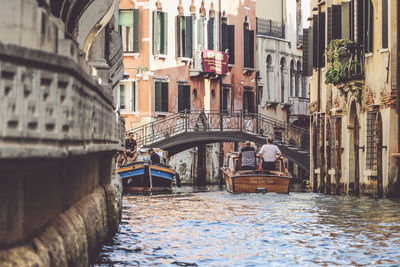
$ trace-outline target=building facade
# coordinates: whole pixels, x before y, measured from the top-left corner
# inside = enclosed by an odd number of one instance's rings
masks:
[[[307,19],[309,12],[309,2],[305,1],[291,0],[282,0],[278,1],[274,0],[261,0],[257,2],[256,40],[257,44],[257,50],[258,92],[258,113],[294,124],[305,129],[309,129],[309,112],[307,108],[309,103],[309,78],[303,74],[302,67],[303,28],[308,25]],[[304,173],[294,164],[290,162],[289,167],[291,173],[300,180],[308,180],[308,176]],[[279,129],[275,133],[275,135],[280,135]]]
[[[311,181],[314,191],[339,194],[343,193],[388,196],[399,196],[399,165],[398,158],[399,146],[398,99],[398,2],[390,0],[375,1],[369,0],[335,1],[313,1],[311,3],[312,14],[310,18],[312,27],[304,30],[304,62],[303,71],[311,76],[311,103],[309,107],[311,115]]]
[[[244,110],[255,112],[256,89],[255,70],[255,2],[250,0],[240,1],[226,1],[204,0],[181,1],[177,0],[165,2],[152,0],[144,1],[121,0],[119,5],[120,11],[119,29],[123,40],[125,77],[120,83],[119,89],[114,91],[114,96],[125,119],[127,130],[164,118],[169,115],[184,111],[213,110]],[[224,148],[221,144],[214,144],[203,148],[190,149],[170,158],[170,164],[180,171],[182,179],[192,183],[195,176],[206,176],[209,182],[215,182]],[[205,51],[226,52],[229,56],[229,72],[221,74],[204,72],[203,59]],[[199,162],[207,162],[207,166],[213,166],[204,174],[195,174]],[[226,144],[225,149],[232,145]]]

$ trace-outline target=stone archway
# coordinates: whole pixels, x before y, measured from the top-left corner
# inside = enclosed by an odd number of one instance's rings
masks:
[[[349,129],[349,140],[350,144],[349,149],[349,185],[348,183],[349,188],[348,192],[355,195],[359,195],[359,190],[360,186],[359,179],[359,123],[358,119],[356,103],[352,102],[350,107],[349,120],[348,131]]]
[[[381,114],[382,113],[378,112],[375,124],[375,141],[376,149],[377,171],[377,191],[378,197],[382,197],[383,195],[383,168],[382,156],[383,158],[382,151],[383,140],[382,119]]]

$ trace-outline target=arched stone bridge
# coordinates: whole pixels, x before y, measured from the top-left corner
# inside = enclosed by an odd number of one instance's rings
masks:
[[[241,111],[233,112],[203,111],[186,111],[169,116],[162,120],[155,121],[129,131],[134,133],[138,146],[149,147],[157,147],[169,152],[170,156],[191,148],[212,143],[225,142],[243,142],[247,140],[251,141],[260,146],[265,144],[266,137],[270,136],[274,138],[274,143],[278,145],[285,157],[299,165],[300,168],[309,173],[309,143],[310,137],[308,131],[285,122],[259,114],[245,113]]]

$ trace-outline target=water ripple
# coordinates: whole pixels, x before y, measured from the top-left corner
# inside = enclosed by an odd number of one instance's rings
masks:
[[[111,244],[103,247],[95,266],[256,266],[387,266],[400,266],[400,202],[387,199],[357,198],[345,196],[328,196],[316,194],[292,193],[288,195],[268,194],[230,194],[223,191],[211,192],[191,193],[149,196],[125,196],[123,200],[122,224],[118,233]]]

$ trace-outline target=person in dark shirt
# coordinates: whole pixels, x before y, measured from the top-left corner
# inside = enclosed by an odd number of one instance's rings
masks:
[[[161,163],[160,156],[156,153],[154,152],[153,148],[151,148],[149,149],[151,164],[159,164]]]
[[[133,133],[129,133],[128,135],[128,139],[125,140],[125,144],[124,157],[126,162],[132,162],[135,160],[136,160],[137,156],[136,149],[137,151],[137,145],[136,141],[133,137]],[[130,158],[132,158],[128,161],[128,157]]]
[[[256,150],[252,147],[250,142],[248,141],[244,144],[246,145],[242,148],[240,153],[239,156],[241,159],[242,164],[241,165],[241,170],[256,170]]]

